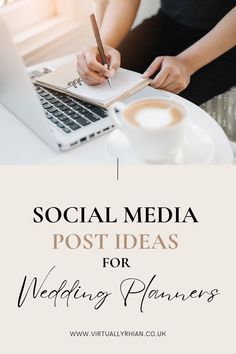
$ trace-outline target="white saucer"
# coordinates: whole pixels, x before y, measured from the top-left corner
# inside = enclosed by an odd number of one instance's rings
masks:
[[[206,117],[206,121],[200,119],[198,120],[191,119],[186,129],[183,146],[177,155],[174,160],[163,163],[161,164],[176,165],[199,165],[222,164],[233,164],[233,154],[229,144],[229,142],[222,130],[210,117]],[[120,163],[125,165],[129,164],[149,164],[140,158],[133,149],[126,137],[118,128],[113,133],[111,133],[107,141],[106,150],[109,159],[112,163],[118,158],[120,159]],[[212,122],[208,121],[209,118]]]

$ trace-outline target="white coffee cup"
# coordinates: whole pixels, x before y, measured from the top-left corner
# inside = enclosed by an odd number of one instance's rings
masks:
[[[110,113],[115,122],[117,127],[121,129],[127,137],[133,148],[141,158],[149,162],[158,162],[171,161],[176,155],[182,146],[183,144],[183,138],[186,121],[186,114],[184,109],[180,104],[168,99],[161,99],[151,97],[131,102],[128,106],[121,102],[114,104],[110,109]]]

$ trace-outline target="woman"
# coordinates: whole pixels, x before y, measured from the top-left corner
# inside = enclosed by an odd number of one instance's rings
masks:
[[[120,66],[120,62],[122,58],[122,67],[142,73],[145,77],[153,79],[151,86],[158,89],[162,89],[179,94],[183,97],[195,103],[200,104],[225,91],[236,84],[236,0],[161,0],[161,8],[157,15],[144,21],[141,25],[130,31],[140,4],[140,0],[110,0],[104,10],[101,28],[101,33],[106,53],[110,60],[110,71],[100,64],[97,48],[87,47],[78,55],[78,71],[85,81],[92,86],[103,83],[107,77],[113,77]],[[101,6],[105,1],[100,1]]]

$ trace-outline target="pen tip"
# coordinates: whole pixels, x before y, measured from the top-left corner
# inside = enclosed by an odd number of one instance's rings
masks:
[[[109,84],[110,88],[112,88],[112,86],[111,79],[107,79],[107,80]]]

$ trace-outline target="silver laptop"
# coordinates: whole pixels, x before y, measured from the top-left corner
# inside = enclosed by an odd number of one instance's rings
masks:
[[[52,148],[63,151],[68,150],[93,139],[107,132],[114,127],[113,123],[106,110],[80,100],[75,99],[63,94],[34,85],[26,71],[25,67],[22,60],[18,54],[11,35],[0,15],[0,44],[2,48],[0,58],[0,103],[10,111],[44,141]]]

